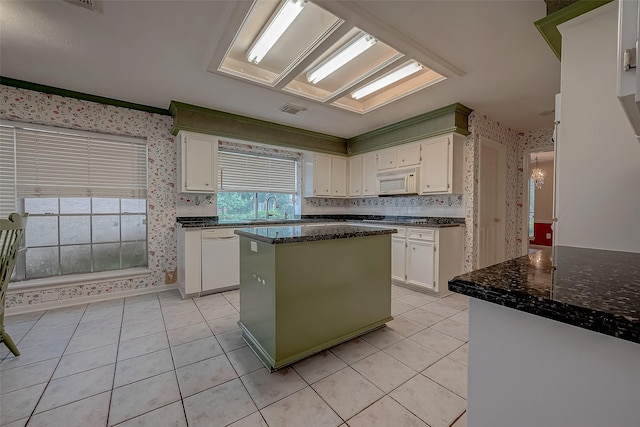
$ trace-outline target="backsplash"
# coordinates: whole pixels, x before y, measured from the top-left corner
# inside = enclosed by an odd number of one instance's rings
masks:
[[[302,214],[339,214],[396,215],[419,216],[450,217],[464,218],[464,212],[463,195],[444,195],[440,196],[402,196],[349,199],[317,198],[304,198],[302,205]]]

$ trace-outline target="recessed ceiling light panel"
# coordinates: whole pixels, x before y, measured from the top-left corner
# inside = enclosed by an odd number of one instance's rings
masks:
[[[253,43],[247,54],[248,61],[258,64],[285,32],[307,4],[307,0],[284,0],[276,12]]]
[[[307,73],[307,80],[311,83],[315,84],[334,72],[355,58],[374,45],[378,41],[371,36],[362,32],[359,36],[353,39],[332,55],[327,59]]]

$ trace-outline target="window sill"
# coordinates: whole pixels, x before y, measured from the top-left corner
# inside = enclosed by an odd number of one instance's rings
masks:
[[[93,284],[117,280],[121,280],[139,278],[149,276],[152,272],[146,267],[138,267],[134,268],[112,271],[93,273],[69,275],[38,279],[27,280],[23,281],[10,283],[6,292],[9,294],[27,291],[35,291],[66,286]]]

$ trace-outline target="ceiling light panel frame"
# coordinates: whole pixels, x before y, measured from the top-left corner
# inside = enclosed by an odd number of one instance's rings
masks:
[[[291,70],[308,56],[339,27],[344,24],[343,20],[325,11],[309,1],[289,26],[257,64],[249,61],[249,53],[255,46],[262,35],[268,32],[270,26],[277,18],[278,13],[290,2],[295,0],[285,0],[279,3],[269,0],[255,0],[234,37],[220,63],[215,71],[273,88],[281,81],[287,77]]]
[[[327,76],[323,80],[316,83],[309,82],[308,75],[330,61],[338,55],[352,43],[367,34],[357,27],[353,27],[339,39],[316,57],[315,61],[311,63],[286,85],[281,89],[287,92],[323,103],[329,104],[335,99],[341,97],[343,93],[347,92],[353,87],[403,58],[403,54],[379,40],[371,47]]]
[[[275,90],[344,110],[364,114],[444,80],[447,78],[427,67],[410,76],[357,100],[352,98],[351,94],[382,77],[412,62],[424,64],[387,45],[371,32],[363,30],[308,0],[254,0],[223,57],[218,49],[209,63],[208,70]],[[282,34],[256,63],[249,60],[256,56],[252,51],[259,41],[278,20],[281,13],[289,4],[304,5]],[[349,56],[344,52],[361,42],[361,49]]]

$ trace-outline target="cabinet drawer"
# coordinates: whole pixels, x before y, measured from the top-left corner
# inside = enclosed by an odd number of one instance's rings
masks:
[[[435,229],[417,228],[410,228],[408,231],[408,239],[433,241],[435,238]]]

